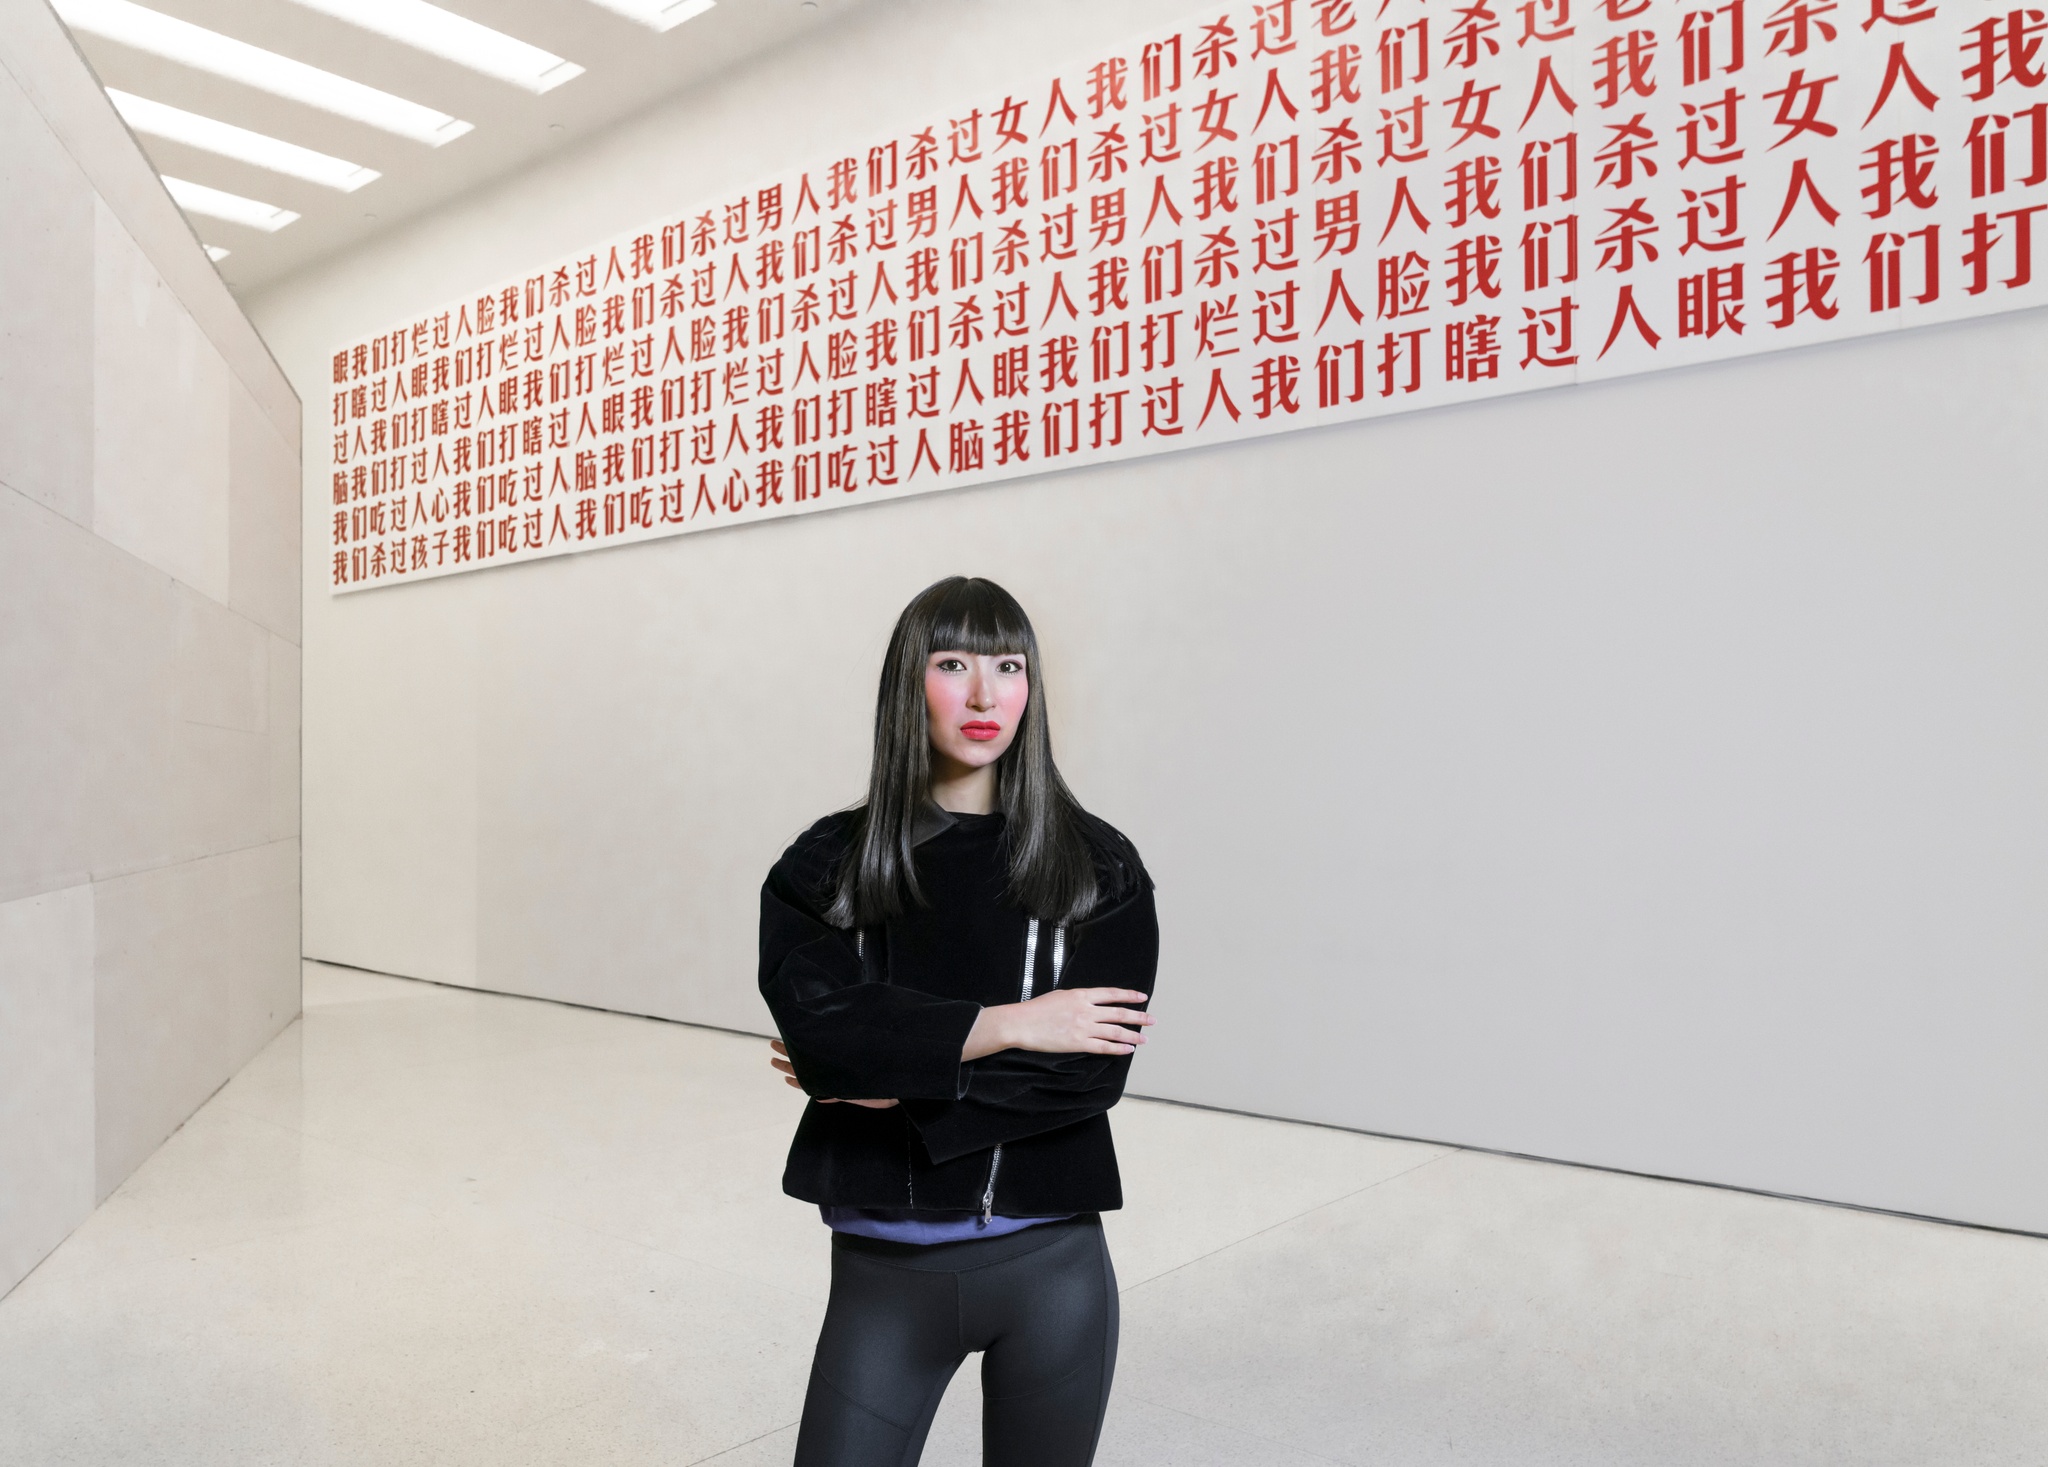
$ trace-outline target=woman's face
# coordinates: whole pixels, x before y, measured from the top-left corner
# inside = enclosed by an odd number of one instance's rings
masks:
[[[929,739],[936,754],[970,769],[991,765],[1010,747],[1025,711],[1029,688],[1026,662],[1022,653],[983,655],[957,651],[937,651],[928,658],[925,676]]]

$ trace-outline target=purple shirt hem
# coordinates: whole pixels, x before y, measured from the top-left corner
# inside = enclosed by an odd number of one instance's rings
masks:
[[[984,1226],[978,1212],[922,1212],[894,1209],[866,1209],[820,1205],[820,1213],[825,1224],[835,1232],[843,1232],[893,1242],[922,1245],[990,1238],[1014,1233],[1041,1223],[1063,1220],[1075,1214],[1041,1217],[1010,1217],[996,1214]]]

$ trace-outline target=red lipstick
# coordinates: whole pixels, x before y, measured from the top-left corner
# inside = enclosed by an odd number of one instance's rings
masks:
[[[967,722],[960,726],[961,733],[970,740],[979,741],[991,741],[1001,734],[1001,725],[995,722],[981,721]]]

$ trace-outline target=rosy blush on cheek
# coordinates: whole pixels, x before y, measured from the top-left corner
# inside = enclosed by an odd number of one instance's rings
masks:
[[[935,672],[927,673],[925,688],[927,706],[934,723],[955,726],[967,716],[965,680]]]

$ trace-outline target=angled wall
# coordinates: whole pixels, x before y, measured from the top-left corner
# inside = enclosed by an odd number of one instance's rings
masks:
[[[40,0],[0,0],[0,808],[0,1293],[12,1287],[216,1088],[298,1013],[299,640],[298,415],[296,399],[54,16]]]

